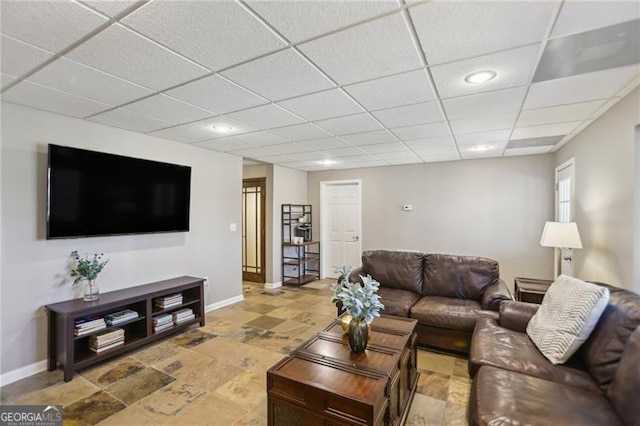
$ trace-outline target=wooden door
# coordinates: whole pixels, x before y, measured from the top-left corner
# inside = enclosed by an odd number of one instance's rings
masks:
[[[265,283],[265,236],[266,232],[265,215],[266,208],[265,204],[266,196],[265,198],[266,178],[260,178],[256,179],[243,179],[243,216],[242,220],[243,276],[243,280],[261,283]]]

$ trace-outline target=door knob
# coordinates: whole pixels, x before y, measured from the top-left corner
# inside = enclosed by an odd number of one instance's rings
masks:
[[[359,241],[359,236],[353,236],[352,239],[352,241]]]

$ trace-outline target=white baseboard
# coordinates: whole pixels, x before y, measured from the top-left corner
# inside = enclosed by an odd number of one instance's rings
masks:
[[[205,308],[205,312],[207,313],[221,308],[244,300],[244,295],[240,295],[230,298],[211,304],[207,305]]]
[[[42,360],[20,368],[4,373],[0,375],[0,387],[17,381],[43,371],[47,370],[47,360]],[[244,295],[239,295],[225,300],[208,305],[205,308],[205,312],[209,312],[244,300]]]
[[[47,370],[47,360],[41,360],[26,366],[18,368],[14,370],[4,373],[0,375],[0,386],[4,386],[35,374]]]
[[[282,282],[280,281],[281,282],[271,283],[265,283],[264,286],[265,288],[270,289],[274,289],[280,287],[282,287]]]

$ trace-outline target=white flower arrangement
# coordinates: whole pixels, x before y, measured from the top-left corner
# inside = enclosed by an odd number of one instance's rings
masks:
[[[377,293],[380,283],[378,282],[369,275],[365,276],[360,275],[363,284],[348,282],[348,274],[346,278],[336,285],[334,289],[334,301],[341,301],[348,314],[355,319],[364,319],[369,325],[375,318],[380,316],[380,310],[384,309],[384,305],[380,302],[380,298]]]

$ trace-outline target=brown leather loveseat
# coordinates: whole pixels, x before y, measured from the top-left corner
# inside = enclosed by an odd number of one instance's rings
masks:
[[[640,426],[640,308],[640,296],[629,291],[598,283],[610,289],[609,303],[592,333],[566,364],[553,365],[545,358],[526,334],[527,324],[537,310],[539,305],[517,302],[505,302],[501,304],[498,319],[485,318],[478,320],[473,336],[469,362],[469,374],[473,378],[469,406],[469,425],[557,425]]]
[[[504,282],[499,277],[499,268],[497,262],[488,258],[398,251],[375,250],[362,252],[362,266],[352,270],[349,279],[353,282],[359,281],[359,275],[370,275],[380,283],[379,294],[385,307],[384,314],[414,318],[418,320],[418,343],[424,345],[465,353],[469,351],[470,340],[477,319],[484,316],[497,318],[497,312],[500,302],[504,300],[512,300],[510,293]]]

